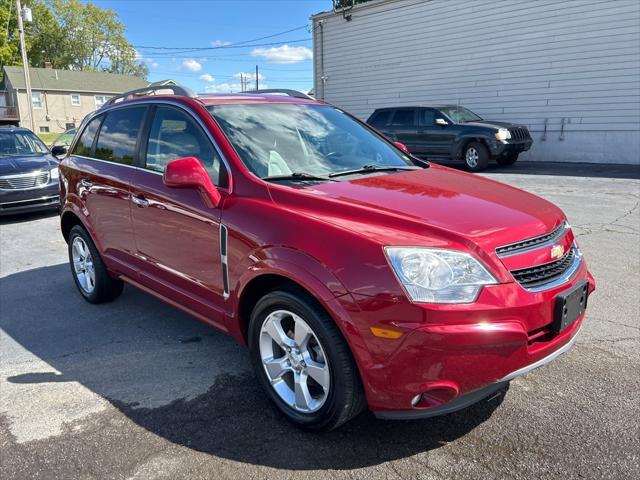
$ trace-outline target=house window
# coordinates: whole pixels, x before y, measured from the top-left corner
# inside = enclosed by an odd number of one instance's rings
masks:
[[[41,109],[42,107],[42,96],[41,92],[32,92],[32,104],[34,109]]]
[[[81,104],[80,95],[72,94],[71,97],[71,105],[74,106],[80,106]]]
[[[111,97],[107,96],[96,95],[95,98],[95,104],[97,109],[103,106],[110,98]]]
[[[50,130],[48,126],[40,126],[39,129],[40,133],[50,133]]]

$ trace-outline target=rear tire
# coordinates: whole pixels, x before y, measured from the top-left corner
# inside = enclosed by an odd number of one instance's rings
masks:
[[[85,300],[91,303],[96,304],[114,301],[123,291],[123,282],[110,276],[90,236],[83,226],[77,225],[70,230],[68,241],[68,249],[71,271],[75,284]]]
[[[519,154],[510,154],[512,155],[497,158],[496,161],[500,166],[510,166],[514,164],[517,160]]]
[[[489,162],[489,152],[486,146],[481,143],[476,141],[471,141],[465,148],[463,155],[463,159],[468,170],[474,172],[478,172],[485,169]]]
[[[249,325],[248,340],[252,362],[260,383],[269,397],[288,420],[305,429],[317,431],[326,431],[334,429],[356,416],[365,408],[365,400],[359,374],[350,350],[336,325],[324,309],[302,289],[293,287],[274,290],[263,297],[255,304]]]

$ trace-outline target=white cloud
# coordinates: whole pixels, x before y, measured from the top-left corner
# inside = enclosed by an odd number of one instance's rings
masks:
[[[242,91],[242,85],[239,83],[224,83],[220,84],[215,84],[209,85],[205,87],[205,92],[210,93],[237,93]],[[268,85],[261,84],[260,87],[263,88],[268,88]]]
[[[272,63],[286,64],[302,62],[303,61],[312,59],[313,55],[311,50],[303,46],[293,47],[286,44],[279,47],[272,47],[267,49],[263,48],[255,48],[251,53],[252,56],[257,57],[261,57]]]
[[[149,64],[151,68],[155,68],[154,69],[159,67],[159,63],[154,61],[153,61]]]
[[[210,83],[215,81],[215,79],[211,74],[207,73],[206,73],[202,75],[198,78],[202,81]]]
[[[255,81],[256,77],[256,76],[255,72],[251,73],[245,72],[239,72],[233,75],[233,77],[239,81],[242,77],[246,80],[251,80]],[[266,79],[266,78],[262,73],[258,73],[258,80],[261,81]]]
[[[181,67],[184,70],[192,72],[199,72],[202,68],[202,64],[197,61],[196,60],[191,58],[192,59],[187,59],[183,60]]]
[[[222,47],[226,46],[231,45],[231,42],[227,41],[217,40],[213,41],[212,40],[211,45],[214,47]]]

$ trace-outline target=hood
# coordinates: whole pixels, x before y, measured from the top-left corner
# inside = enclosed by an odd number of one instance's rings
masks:
[[[495,129],[504,128],[527,128],[525,125],[515,124],[507,122],[487,120],[483,120],[479,121],[471,122],[466,122],[459,125],[482,127],[495,128]]]
[[[372,175],[352,180],[300,188],[272,189],[272,197],[276,203],[291,203],[291,208],[304,208],[306,214],[313,215],[335,224],[377,239],[384,244],[402,244],[433,245],[433,237],[472,243],[486,251],[492,251],[496,247],[545,233],[556,227],[565,217],[560,209],[546,200],[516,188],[479,176],[432,164],[430,168],[394,174]]]
[[[47,153],[48,154],[36,155],[29,155],[21,156],[17,155],[13,156],[0,156],[0,176],[27,173],[38,170],[49,170],[57,166],[59,162],[51,155]]]

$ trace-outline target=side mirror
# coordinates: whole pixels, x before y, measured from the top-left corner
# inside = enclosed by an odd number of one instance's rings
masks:
[[[57,158],[65,156],[67,152],[67,147],[63,145],[56,145],[51,148],[51,152],[53,156],[57,157]]]
[[[174,188],[195,188],[199,190],[206,205],[210,208],[215,208],[220,204],[221,196],[204,167],[198,159],[194,157],[186,157],[178,159],[172,161],[166,165],[163,176],[163,181],[166,186]]]
[[[393,144],[400,149],[406,153],[410,153],[406,145],[398,141],[394,141]]]
[[[441,118],[436,118],[435,120],[435,124],[438,125],[443,126],[447,126],[448,124],[448,123],[445,119]]]

